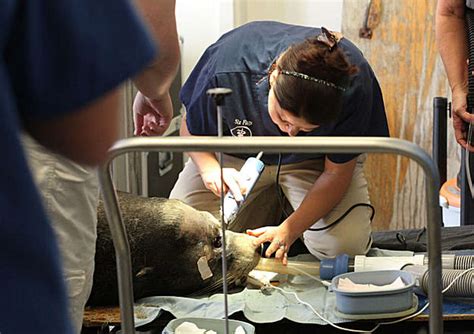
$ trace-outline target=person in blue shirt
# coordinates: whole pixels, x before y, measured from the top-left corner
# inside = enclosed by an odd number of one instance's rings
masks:
[[[230,87],[233,92],[225,101],[223,108],[224,136],[389,136],[381,90],[372,69],[356,46],[340,34],[317,28],[264,21],[246,24],[225,34],[216,42],[207,48],[181,90],[180,97],[186,108],[186,115],[181,127],[181,136],[217,135],[216,106],[206,92],[210,87]],[[267,212],[251,204],[261,193],[278,184],[294,211],[277,227],[264,227],[247,232],[257,237],[255,243],[271,242],[266,252],[267,257],[273,253],[286,264],[289,247],[301,236],[309,251],[319,258],[334,256],[341,253],[364,254],[372,244],[370,222],[372,213],[363,169],[364,155],[352,154],[315,154],[264,154],[265,170],[242,208],[239,221],[232,229],[242,230],[263,226]],[[220,168],[214,153],[193,152],[169,197],[180,199],[201,210],[207,210],[219,218]],[[229,189],[237,199],[242,198],[242,176],[238,172],[249,154],[226,154],[224,173],[225,190]]]
[[[23,135],[23,143],[30,167],[59,244],[64,280],[66,281],[69,300],[69,309],[77,334],[81,331],[84,307],[89,297],[92,285],[96,239],[97,209],[99,190],[99,182],[95,168],[77,162],[61,155],[38,143],[29,136]],[[175,17],[175,0],[138,0],[135,4],[155,40],[159,41],[160,51],[158,57],[141,73],[132,79],[139,91],[135,98],[133,109],[137,135],[158,135],[165,131],[173,114],[169,88],[177,71],[179,60],[179,48]],[[127,48],[130,46],[124,43],[120,48]],[[111,39],[112,47],[116,47],[115,42]]]
[[[56,240],[41,203],[20,142],[20,131],[24,131],[45,147],[76,162],[91,166],[102,163],[110,146],[117,137],[120,99],[118,85],[131,76],[141,81],[147,73],[142,70],[153,66],[155,58],[154,43],[128,0],[85,1],[81,0],[45,0],[29,1],[5,0],[0,7],[0,112],[1,116],[0,129],[2,150],[4,158],[0,170],[0,288],[0,333],[74,333],[69,318]]]

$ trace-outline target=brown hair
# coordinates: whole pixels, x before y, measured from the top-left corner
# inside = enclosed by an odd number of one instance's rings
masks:
[[[320,41],[315,37],[289,47],[280,57],[277,62],[277,69],[279,73],[273,87],[274,93],[281,107],[286,110],[312,124],[318,125],[335,120],[342,108],[344,89],[348,86],[351,75],[357,72],[357,67],[350,64],[342,50],[336,46],[332,48]]]

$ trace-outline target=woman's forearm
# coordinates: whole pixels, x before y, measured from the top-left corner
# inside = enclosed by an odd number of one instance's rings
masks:
[[[134,78],[134,83],[143,95],[151,99],[160,100],[165,98],[177,72],[180,58],[180,53],[175,14],[175,0],[135,0],[134,2],[143,19],[147,26],[159,49],[158,56],[144,71]]]
[[[284,223],[294,236],[299,236],[321,218],[325,216],[342,200],[348,189],[352,180],[353,171],[357,160],[355,159],[334,170],[326,168],[321,175],[320,175],[306,195],[299,207],[286,219]]]

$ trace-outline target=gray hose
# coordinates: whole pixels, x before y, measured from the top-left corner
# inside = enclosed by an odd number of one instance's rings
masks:
[[[472,268],[473,270],[466,273],[457,279],[454,283],[444,294],[444,296],[451,297],[468,297],[473,298],[474,296],[474,269],[471,265],[468,269]],[[429,271],[427,266],[417,265],[407,265],[402,269],[411,273],[415,276],[417,289],[418,289],[417,293],[427,294],[429,282]],[[442,272],[442,291],[446,288],[459,276],[466,271],[459,269],[444,269]],[[468,257],[472,262],[472,257],[468,256]]]
[[[454,268],[452,269],[458,269],[465,270],[470,268],[474,268],[474,256],[470,255],[465,255],[463,256],[455,256],[454,263]]]

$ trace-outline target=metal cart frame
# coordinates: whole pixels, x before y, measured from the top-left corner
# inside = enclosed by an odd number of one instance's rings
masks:
[[[106,212],[116,252],[120,308],[122,323],[122,333],[134,334],[133,292],[130,250],[129,245],[110,171],[110,166],[113,159],[120,155],[131,152],[169,151],[184,152],[218,152],[241,153],[256,153],[262,151],[269,153],[287,152],[298,153],[357,153],[361,152],[372,153],[389,153],[401,155],[410,158],[419,164],[423,170],[426,178],[428,235],[429,279],[428,297],[431,304],[430,308],[429,329],[432,334],[443,333],[441,278],[441,251],[440,238],[441,224],[439,212],[439,177],[437,168],[430,156],[423,150],[413,143],[403,140],[392,138],[366,137],[248,137],[241,138],[227,137],[222,138],[212,137],[187,138],[183,137],[175,138],[163,137],[138,137],[118,141],[110,150],[110,154],[106,162],[100,169],[99,176]]]

